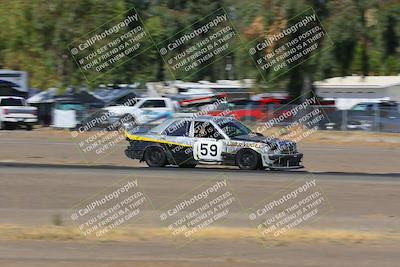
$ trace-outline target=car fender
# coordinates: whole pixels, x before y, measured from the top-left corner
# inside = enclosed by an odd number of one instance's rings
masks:
[[[268,146],[259,146],[251,145],[254,143],[248,143],[250,144],[246,144],[239,148],[234,151],[234,157],[236,158],[237,153],[242,150],[245,149],[250,149],[255,151],[259,154],[262,161],[262,163],[264,166],[271,161],[269,158],[269,150]]]

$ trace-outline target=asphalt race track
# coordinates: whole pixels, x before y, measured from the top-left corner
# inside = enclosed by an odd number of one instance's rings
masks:
[[[0,225],[51,225],[53,216],[59,213],[65,226],[71,225],[70,213],[73,206],[91,196],[108,189],[113,184],[121,179],[136,178],[153,203],[153,208],[145,209],[146,219],[136,223],[138,227],[148,226],[159,227],[159,215],[166,203],[174,200],[204,183],[218,179],[225,179],[236,194],[244,208],[251,208],[256,203],[302,179],[314,179],[324,193],[330,205],[330,211],[314,221],[307,223],[304,227],[311,230],[322,229],[384,233],[389,235],[400,231],[400,211],[399,207],[400,176],[395,174],[380,175],[348,174],[332,173],[314,174],[303,171],[288,172],[242,171],[235,169],[206,168],[198,167],[190,170],[171,167],[156,169],[141,167],[133,168],[71,167],[62,167],[19,165],[10,166],[3,164],[0,168],[1,175],[0,198]],[[396,266],[400,259],[398,253],[399,241],[349,242],[306,243],[290,242],[265,248],[256,242],[241,239],[236,242],[220,240],[198,241],[179,249],[164,241],[122,242],[110,242],[96,243],[89,247],[83,242],[61,241],[14,240],[12,241],[0,241],[0,266],[56,266],[98,266],[266,266],[270,264],[274,266],[320,266],[321,261],[326,266],[354,266],[354,260],[358,262],[357,266]],[[244,211],[231,214],[221,227],[249,227],[248,214]]]

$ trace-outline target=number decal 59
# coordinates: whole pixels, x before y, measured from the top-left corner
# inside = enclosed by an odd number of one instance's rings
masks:
[[[213,157],[217,156],[218,152],[218,149],[216,144],[212,144],[202,143],[200,145],[200,152],[201,156],[208,156],[208,155]]]
[[[222,143],[217,141],[210,141],[206,140],[204,141],[200,141],[195,143],[194,146],[194,158],[197,160],[214,161],[218,161],[222,160],[221,156],[222,148]]]

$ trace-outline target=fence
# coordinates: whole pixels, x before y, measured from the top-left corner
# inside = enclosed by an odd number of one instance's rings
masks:
[[[246,124],[267,124],[271,126],[289,126],[294,124],[303,125],[307,127],[316,127],[320,130],[329,130],[348,131],[355,130],[377,132],[385,132],[400,133],[400,113],[397,109],[391,108],[382,108],[378,110],[361,111],[353,110],[338,110],[333,106],[308,106],[307,108],[299,110],[297,105],[287,105],[280,108],[267,108],[261,112],[256,109],[245,109],[241,112],[238,110],[232,110],[229,112]]]
[[[328,130],[347,131],[354,130],[380,132],[385,132],[400,133],[400,113],[396,106],[385,108],[366,110],[362,111],[358,110],[337,110],[335,106],[323,105],[308,105],[304,106],[287,104],[285,105],[278,105],[274,103],[262,105],[246,104],[242,105],[226,103],[217,107],[219,108],[206,113],[213,115],[232,116],[248,125],[262,125],[264,129],[276,127],[291,127],[304,126],[309,129]],[[191,110],[186,110],[186,112],[191,113],[199,112],[199,108]],[[96,116],[101,116],[103,112],[95,112]],[[94,115],[89,117],[85,120],[92,119]],[[98,125],[101,128],[106,125]]]

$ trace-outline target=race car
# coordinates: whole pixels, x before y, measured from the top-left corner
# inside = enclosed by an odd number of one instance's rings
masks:
[[[127,157],[146,162],[149,167],[162,167],[168,165],[175,165],[185,168],[191,168],[200,163],[211,163],[225,165],[235,165],[244,170],[266,169],[277,170],[302,168],[301,162],[303,155],[297,151],[296,143],[289,141],[270,138],[253,132],[243,124],[232,117],[207,116],[192,118],[169,118],[161,124],[144,133],[137,133],[133,131],[125,130],[125,136],[130,145],[124,150]]]

